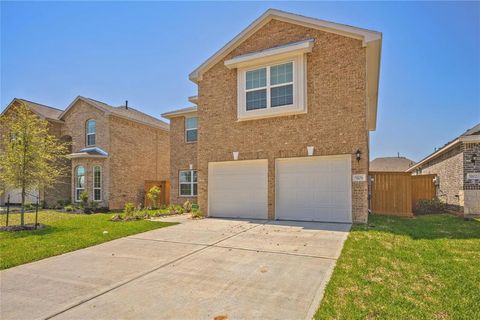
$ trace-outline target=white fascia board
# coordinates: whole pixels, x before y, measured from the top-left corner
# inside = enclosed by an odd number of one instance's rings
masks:
[[[194,104],[197,104],[198,100],[198,96],[196,95],[194,96],[192,96],[188,97],[188,101]]]
[[[427,162],[435,158],[440,155],[449,150],[454,146],[461,142],[461,140],[459,139],[457,139],[455,140],[449,144],[433,153],[429,156],[425,158],[411,167],[406,170],[406,172],[411,172],[419,167],[426,162]]]
[[[224,64],[230,69],[236,68],[252,64],[256,64],[269,59],[273,59],[281,58],[294,55],[298,55],[306,53],[311,52],[314,44],[314,39],[310,39],[302,41],[288,44],[277,47],[271,48],[256,52],[242,55],[233,58],[225,61]]]
[[[193,115],[197,113],[197,106],[192,107],[188,108],[173,111],[161,114],[161,116],[167,119],[170,119],[174,117],[189,115]]]

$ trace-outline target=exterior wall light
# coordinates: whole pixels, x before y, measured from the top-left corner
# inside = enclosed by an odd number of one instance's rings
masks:
[[[307,152],[308,156],[313,156],[314,150],[314,146],[307,146]]]
[[[479,159],[480,158],[476,155],[478,154],[473,153],[475,154],[472,154],[471,161],[474,165]]]
[[[356,154],[355,152],[356,158],[356,160],[359,161],[361,160],[362,151],[361,153],[360,149],[357,149]]]
[[[234,160],[238,160],[239,152],[238,151],[234,151],[233,154],[233,158]]]

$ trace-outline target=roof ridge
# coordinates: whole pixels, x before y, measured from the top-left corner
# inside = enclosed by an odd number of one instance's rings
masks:
[[[31,103],[32,103],[45,107],[53,109],[60,111],[64,111],[63,110],[55,107],[50,106],[36,102],[22,98],[14,98],[16,99],[24,101]]]

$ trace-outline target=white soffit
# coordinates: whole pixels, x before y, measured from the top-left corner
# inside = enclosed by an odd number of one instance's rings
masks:
[[[261,63],[261,61],[267,60],[273,58],[279,59],[284,57],[288,57],[293,55],[297,55],[306,53],[311,52],[314,44],[314,39],[309,39],[307,40],[291,43],[284,45],[267,49],[252,53],[241,55],[225,61],[224,64],[230,69],[241,67],[247,65],[254,63]]]

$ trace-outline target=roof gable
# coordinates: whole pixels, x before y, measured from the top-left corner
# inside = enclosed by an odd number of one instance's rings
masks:
[[[34,102],[24,99],[18,98],[14,98],[10,103],[3,111],[0,115],[4,115],[15,103],[19,103],[23,104],[32,112],[42,118],[58,122],[58,117],[63,112],[59,109],[45,105]]]
[[[121,118],[139,123],[146,125],[155,127],[159,128],[163,130],[169,130],[169,125],[161,120],[148,115],[137,110],[129,107],[114,107],[107,104],[106,103],[82,96],[78,96],[62,113],[59,118],[63,119],[68,112],[75,106],[78,101],[83,101],[89,105],[102,111],[107,115],[113,115]]]
[[[359,28],[295,14],[273,9],[269,9],[235,37],[193,71],[189,75],[189,79],[198,84],[202,79],[203,74],[227,56],[231,52],[261,28],[274,19],[285,22],[336,34],[361,40],[366,50],[366,73],[367,115],[367,129],[372,131],[376,129],[379,79],[382,35],[380,32]]]

